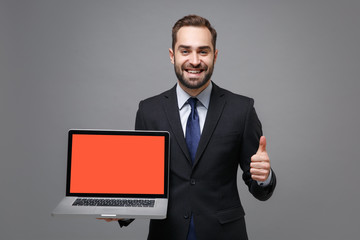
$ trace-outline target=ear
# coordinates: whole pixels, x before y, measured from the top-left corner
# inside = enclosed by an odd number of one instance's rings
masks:
[[[218,53],[218,49],[215,50],[214,59],[214,64],[215,64],[217,59]]]
[[[174,64],[174,53],[172,48],[169,48],[169,53],[170,59],[172,64]]]

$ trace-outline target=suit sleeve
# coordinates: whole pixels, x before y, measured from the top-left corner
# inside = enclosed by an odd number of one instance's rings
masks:
[[[138,110],[136,114],[135,126],[135,130],[147,130],[145,124],[143,116],[142,105],[143,105],[143,101],[142,100],[139,104]]]
[[[241,145],[240,158],[239,160],[240,166],[243,171],[242,177],[244,181],[247,185],[251,194],[259,200],[264,201],[270,198],[273,192],[276,185],[276,175],[272,169],[272,177],[270,181],[270,184],[264,187],[259,185],[256,181],[251,178],[250,168],[251,158],[257,151],[259,144],[260,137],[262,136],[262,128],[261,123],[259,119],[253,106],[254,104],[253,98],[251,99],[249,109],[246,116],[244,132],[242,138]]]
[[[120,227],[124,227],[125,226],[126,227],[127,226],[135,220],[136,219],[129,219],[125,220],[118,220],[119,225]]]

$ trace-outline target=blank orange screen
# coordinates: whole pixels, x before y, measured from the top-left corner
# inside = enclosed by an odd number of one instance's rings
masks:
[[[131,194],[164,194],[164,153],[165,147],[164,145],[165,137],[161,136],[134,136],[102,135],[74,134],[72,140],[71,169],[71,174],[70,193],[77,193]]]

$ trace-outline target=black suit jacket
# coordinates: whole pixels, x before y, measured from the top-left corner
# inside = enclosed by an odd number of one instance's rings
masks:
[[[159,95],[140,102],[136,118],[136,130],[165,130],[170,132],[170,152],[171,156],[170,169],[170,180],[169,201],[167,218],[163,220],[151,220],[148,239],[153,240],[186,240],[191,214],[194,219],[196,235],[198,240],[218,240],[247,239],[243,208],[239,197],[237,185],[237,172],[239,164],[243,172],[242,177],[254,197],[260,200],[267,200],[271,196],[276,184],[276,178],[273,171],[271,182],[267,187],[261,187],[251,178],[250,169],[250,158],[258,149],[260,136],[262,135],[261,125],[253,106],[253,99],[234,94],[213,84],[209,107],[195,159],[193,165],[189,155],[180,120],[175,87]]]

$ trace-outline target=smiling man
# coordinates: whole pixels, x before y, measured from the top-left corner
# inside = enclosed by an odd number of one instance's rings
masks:
[[[248,239],[244,218],[245,214],[241,203],[237,186],[237,172],[240,166],[243,173],[242,178],[253,196],[262,201],[269,199],[273,193],[276,183],[276,177],[270,166],[270,161],[266,149],[266,140],[262,133],[261,124],[253,107],[254,103],[253,99],[230,92],[217,86],[211,79],[218,53],[216,46],[216,32],[207,19],[194,15],[189,15],[177,21],[172,30],[173,42],[169,52],[178,79],[177,83],[172,89],[140,102],[137,114],[135,127],[139,130],[164,130],[170,132],[171,138],[170,152],[171,156],[169,198],[167,218],[163,220],[150,220],[148,240],[235,240]],[[121,226],[127,225],[132,221],[126,220],[118,220]]]

